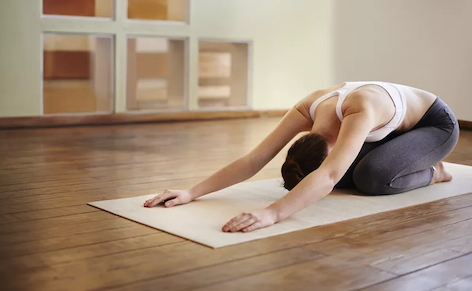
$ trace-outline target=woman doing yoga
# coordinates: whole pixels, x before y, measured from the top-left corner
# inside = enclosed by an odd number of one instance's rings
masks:
[[[233,218],[221,228],[226,232],[246,232],[269,226],[282,220],[326,196],[335,188],[355,187],[364,195],[386,195],[399,193],[441,182],[449,181],[453,178],[445,170],[441,161],[452,151],[458,141],[459,131],[457,119],[447,105],[437,96],[426,91],[402,85],[384,82],[347,82],[339,85],[312,93],[290,109],[277,126],[263,141],[248,154],[235,161],[188,190],[168,190],[145,202],[144,207],[152,207],[165,201],[166,208],[187,203],[201,196],[230,186],[250,178],[263,168],[288,143],[300,132],[310,131],[291,146],[281,170],[285,188],[290,190],[285,196],[263,209],[243,213]]]

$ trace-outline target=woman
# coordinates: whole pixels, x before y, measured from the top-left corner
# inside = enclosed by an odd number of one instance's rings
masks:
[[[459,131],[457,120],[447,105],[434,94],[407,86],[383,82],[348,82],[315,92],[303,99],[288,112],[277,127],[252,151],[188,190],[168,190],[145,202],[144,207],[152,207],[164,201],[166,208],[187,203],[201,196],[246,180],[256,174],[297,134],[304,131],[311,131],[293,144],[282,167],[282,173],[288,193],[283,197],[266,208],[238,215],[223,226],[224,232],[249,231],[269,226],[286,218],[326,196],[336,187],[356,187],[366,195],[396,194],[437,183],[451,180],[452,176],[446,172],[441,161],[452,151],[458,141]]]

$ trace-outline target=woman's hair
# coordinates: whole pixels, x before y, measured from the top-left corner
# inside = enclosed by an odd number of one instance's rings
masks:
[[[328,154],[328,148],[326,140],[318,134],[310,133],[304,136],[303,136],[292,145],[288,152],[285,163],[283,165],[281,170],[284,181],[284,187],[288,190],[292,190],[302,179],[320,166]]]

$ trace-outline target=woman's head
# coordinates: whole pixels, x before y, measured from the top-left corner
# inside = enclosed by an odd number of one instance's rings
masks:
[[[288,190],[292,190],[302,179],[320,166],[328,154],[328,146],[326,140],[320,134],[311,133],[302,137],[294,143],[288,151],[286,160],[282,167],[282,176],[284,180],[284,187]]]

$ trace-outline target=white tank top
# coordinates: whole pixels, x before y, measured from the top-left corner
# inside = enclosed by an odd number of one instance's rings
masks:
[[[404,119],[406,112],[406,99],[404,90],[410,87],[384,82],[346,82],[342,88],[324,95],[316,100],[310,107],[310,114],[313,121],[315,120],[315,110],[318,105],[325,100],[338,95],[338,99],[336,107],[336,113],[340,121],[343,122],[343,117],[341,109],[343,103],[349,93],[362,86],[369,85],[376,85],[382,87],[390,96],[395,106],[395,112],[394,116],[389,123],[382,127],[369,133],[366,139],[366,142],[374,142],[382,140],[389,134],[398,128]]]

